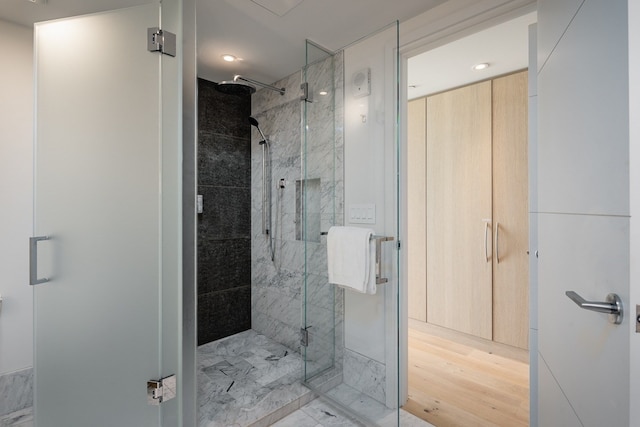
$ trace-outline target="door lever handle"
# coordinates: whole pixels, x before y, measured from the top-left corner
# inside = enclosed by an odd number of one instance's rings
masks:
[[[622,300],[617,294],[613,293],[608,294],[605,302],[597,302],[587,301],[582,297],[573,291],[566,291],[565,294],[580,307],[584,309],[609,314],[609,321],[612,323],[617,325],[622,323],[623,317],[623,311]]]

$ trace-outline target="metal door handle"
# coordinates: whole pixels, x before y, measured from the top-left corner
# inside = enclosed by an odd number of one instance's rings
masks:
[[[29,237],[29,284],[33,286],[39,284],[48,282],[51,280],[48,278],[44,278],[38,279],[37,267],[38,263],[37,258],[37,253],[38,249],[37,242],[45,240],[49,240],[52,238],[49,236],[39,236],[35,237]]]
[[[587,301],[575,292],[573,291],[566,291],[566,295],[579,306],[584,309],[609,314],[609,319],[611,323],[617,324],[621,324],[623,317],[623,308],[621,299],[617,294],[613,293],[608,294],[605,302],[597,302]]]
[[[499,222],[496,222],[495,229],[495,247],[496,261],[498,265],[500,261],[499,256]]]
[[[485,257],[486,262],[490,262],[490,258],[488,252],[488,233],[489,225],[488,221],[485,221],[484,241]]]

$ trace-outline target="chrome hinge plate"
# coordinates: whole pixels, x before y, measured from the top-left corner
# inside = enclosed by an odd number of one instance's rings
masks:
[[[308,82],[305,82],[300,85],[300,87],[303,93],[300,98],[301,101],[306,101],[304,102],[312,103],[313,101],[313,94],[310,90]]]
[[[155,406],[159,405],[165,401],[173,399],[176,395],[176,388],[177,382],[176,375],[172,375],[158,380],[151,380],[147,382],[147,390],[148,404]]]
[[[152,27],[147,29],[147,36],[148,50],[151,52],[159,52],[174,57],[176,56],[176,34],[163,30],[158,27]]]
[[[308,347],[309,343],[309,334],[308,327],[306,328],[301,328],[300,333],[300,342],[301,346],[306,347]]]

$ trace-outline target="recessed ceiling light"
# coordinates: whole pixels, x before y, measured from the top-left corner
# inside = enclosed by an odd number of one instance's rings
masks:
[[[320,90],[319,95],[324,96],[325,96],[329,93],[328,92],[323,90],[324,91],[321,91]]]
[[[29,2],[37,4],[42,4],[40,5],[46,4],[47,1],[45,0],[26,0]]]
[[[237,60],[238,59],[236,56],[229,54],[224,54],[223,56],[222,54],[222,59],[227,62],[233,62]]]
[[[472,69],[478,71],[478,70],[482,70],[487,68],[491,65],[488,63],[478,63],[473,66]]]

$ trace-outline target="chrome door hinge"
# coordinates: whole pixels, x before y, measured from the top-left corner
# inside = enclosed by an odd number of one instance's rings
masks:
[[[306,347],[308,347],[309,343],[309,333],[308,329],[310,326],[305,328],[301,328],[300,333],[300,342],[301,346]]]
[[[174,57],[176,56],[176,35],[170,32],[161,30],[159,27],[152,27],[147,30],[148,38],[148,50],[151,52],[159,52]]]
[[[300,100],[310,103],[314,102],[313,101],[313,94],[309,89],[309,83],[307,82],[303,82],[300,87],[303,93],[300,98]]]
[[[172,399],[176,396],[176,383],[177,385],[176,375],[172,375],[158,380],[151,380],[147,382],[147,388],[148,404],[156,406],[161,404],[163,402]]]

